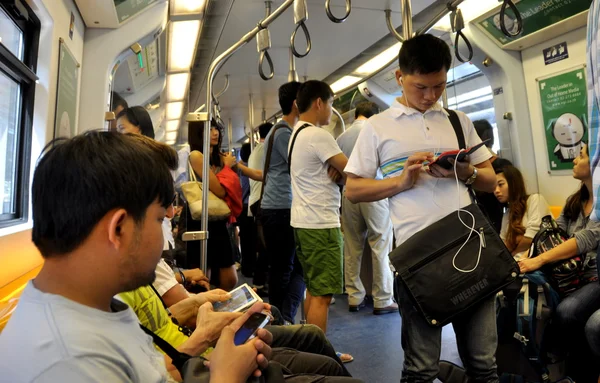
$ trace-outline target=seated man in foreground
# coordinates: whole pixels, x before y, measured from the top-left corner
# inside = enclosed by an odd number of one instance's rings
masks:
[[[133,311],[112,296],[152,283],[163,246],[162,223],[173,200],[173,181],[167,166],[168,158],[177,154],[169,147],[139,135],[125,135],[108,132],[89,132],[67,140],[56,140],[49,144],[35,171],[32,188],[33,224],[32,239],[45,260],[41,273],[25,287],[17,308],[0,337],[0,368],[3,380],[14,382],[166,382],[169,378],[163,356],[153,347],[151,338],[143,332]],[[242,317],[223,330],[229,335],[223,337],[211,359],[211,375],[228,382],[243,382],[260,367],[266,367],[271,348],[262,340],[272,338],[267,330],[260,330],[257,339],[237,348],[233,342],[233,333],[246,319]],[[256,305],[253,310],[263,310],[262,305]]]

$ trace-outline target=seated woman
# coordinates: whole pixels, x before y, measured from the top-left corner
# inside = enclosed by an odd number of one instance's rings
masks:
[[[594,312],[600,309],[600,285],[597,281],[598,277],[597,272],[596,253],[600,239],[600,223],[590,220],[589,216],[593,208],[592,187],[592,179],[587,145],[584,145],[579,156],[574,160],[573,177],[581,181],[581,186],[578,191],[569,197],[561,214],[557,221],[558,225],[567,232],[571,239],[552,249],[534,258],[522,259],[519,264],[522,273],[529,272],[540,269],[544,265],[571,258],[578,254],[585,254],[583,276],[578,289],[562,300],[557,309],[554,321],[556,333],[559,337],[563,347],[572,353],[568,361],[567,373],[577,381],[586,382],[596,382],[600,371],[597,360],[592,354],[585,338],[584,328]],[[590,337],[596,326],[590,323],[588,330]],[[600,352],[598,344],[594,344],[594,349]]]
[[[220,152],[220,148],[223,134],[221,128],[214,120],[211,124],[210,145],[210,152],[204,157],[203,152],[203,129],[190,129],[189,136],[189,143],[191,151],[189,158],[190,165],[197,176],[198,181],[201,181],[204,160],[208,160],[210,164],[209,179],[209,190],[218,197],[226,201],[227,189],[221,183],[217,175],[221,172],[230,172],[236,177],[238,176],[230,169],[236,162],[235,158],[229,154],[225,155]],[[208,242],[207,262],[208,270],[207,275],[213,285],[228,291],[235,287],[238,281],[232,244],[228,229],[228,218],[218,220],[209,220],[208,227],[210,238]],[[186,268],[190,269],[199,268],[200,250],[200,241],[189,241],[187,245],[187,261]],[[193,220],[188,208],[186,211],[187,231],[200,231],[200,221]],[[237,186],[241,198],[241,185],[238,178]]]
[[[527,195],[523,177],[520,171],[513,166],[507,165],[497,171],[497,186],[494,193],[499,202],[504,205],[504,212],[500,234],[500,236],[515,259],[518,260],[529,250],[533,238],[539,230],[542,217],[550,214],[549,206],[543,196],[537,194]]]

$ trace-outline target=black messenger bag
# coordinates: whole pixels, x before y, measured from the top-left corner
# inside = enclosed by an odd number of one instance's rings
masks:
[[[450,322],[456,316],[485,299],[494,295],[504,287],[514,281],[519,273],[518,265],[489,221],[477,204],[473,203],[458,211],[454,211],[437,222],[418,232],[392,251],[390,258],[406,290],[413,300],[417,308],[430,325],[440,327]],[[458,117],[454,111],[448,111],[461,148],[466,148],[464,136]],[[471,227],[479,233],[479,235],[471,231]],[[482,253],[479,258],[480,244]],[[467,227],[461,223],[461,218]],[[473,228],[473,217],[475,221]]]

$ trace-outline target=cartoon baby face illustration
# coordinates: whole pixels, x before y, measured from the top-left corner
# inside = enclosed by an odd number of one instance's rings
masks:
[[[574,146],[578,144],[582,141],[585,131],[584,127],[580,119],[575,115],[571,113],[565,113],[558,118],[553,128],[553,135],[557,141],[561,146]]]

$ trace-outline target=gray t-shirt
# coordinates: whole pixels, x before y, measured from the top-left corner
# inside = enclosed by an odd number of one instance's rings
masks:
[[[288,147],[291,136],[292,129],[287,122],[282,120],[273,127],[265,139],[263,162],[265,161],[269,143],[272,136],[274,137],[273,148],[271,154],[270,162],[261,206],[264,209],[290,209],[292,202],[292,192],[291,181],[288,166]],[[283,125],[285,126],[278,129],[276,128]]]
[[[16,309],[7,325],[0,335],[0,362],[1,380],[8,382],[61,382],[130,382],[151,383],[168,381],[164,358],[153,346],[152,339],[139,328],[139,322],[133,311],[123,303],[115,300],[112,305],[120,311],[110,313],[79,304],[61,296],[41,292],[30,281],[22,293]]]
[[[342,151],[348,159],[351,155],[359,135],[363,125],[366,120],[355,120],[349,129],[348,129],[337,138],[337,142]]]

